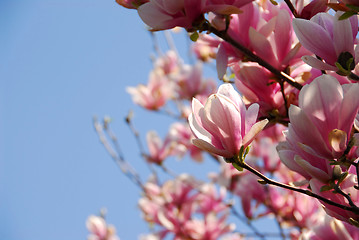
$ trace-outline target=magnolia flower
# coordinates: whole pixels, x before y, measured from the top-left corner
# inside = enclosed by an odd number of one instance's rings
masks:
[[[318,222],[315,225],[307,226],[311,228],[307,231],[303,231],[299,238],[304,240],[308,239],[315,240],[331,239],[332,240],[341,240],[345,239],[350,240],[355,240],[359,238],[358,228],[354,226],[344,222],[337,220],[326,215],[319,215],[317,218]]]
[[[171,96],[173,92],[172,89],[173,88],[167,77],[165,76],[163,71],[157,68],[150,73],[148,85],[141,84],[136,87],[127,87],[127,92],[131,94],[133,101],[137,104],[149,110],[157,110],[161,107],[166,104],[167,101]]]
[[[164,74],[164,75],[175,74],[179,71],[179,67],[181,62],[181,60],[175,51],[171,50],[169,50],[163,55],[156,59],[155,64],[155,68],[158,68],[162,70]]]
[[[116,233],[115,227],[111,225],[107,225],[106,221],[101,217],[92,215],[90,216],[89,216],[86,222],[86,226],[90,233],[89,237],[88,235],[88,240],[120,240]]]
[[[286,141],[278,145],[277,150],[282,161],[287,167],[299,173],[308,179],[315,178],[325,182],[332,178],[332,167],[328,159],[338,159],[344,152],[350,139],[352,127],[359,108],[359,84],[355,83],[351,84],[340,85],[336,78],[326,75],[316,78],[312,83],[303,87],[299,95],[299,106],[290,105],[289,114],[290,122],[288,131],[285,133]]]
[[[171,76],[175,83],[176,88],[175,89],[180,99],[191,99],[197,95],[205,95],[206,97],[215,91],[216,87],[216,83],[212,80],[206,79],[206,81],[203,77],[202,70],[202,66],[199,62],[195,65],[183,65],[179,73]]]
[[[293,19],[293,28],[301,44],[307,49],[316,55],[322,58],[325,62],[311,56],[304,56],[303,61],[315,68],[323,70],[328,70],[337,71],[336,61],[346,70],[353,70],[359,59],[355,57],[354,44],[358,30],[358,20],[356,16],[353,16],[348,19],[342,20],[337,19],[344,13],[338,12],[333,16],[327,13],[320,13],[311,18],[311,20],[299,19]],[[354,61],[348,67],[347,64],[351,57]]]
[[[145,23],[154,30],[162,30],[169,29],[173,28],[177,26],[186,28],[187,29],[191,29],[194,22],[204,13],[203,10],[205,0],[151,0],[146,3],[141,5],[138,9],[138,13],[144,23]]]
[[[161,164],[166,158],[172,154],[174,147],[174,142],[169,138],[167,136],[163,142],[161,139],[155,131],[149,131],[146,136],[146,138],[149,150],[149,154],[145,156],[147,160],[150,164],[151,163]]]
[[[291,2],[293,2],[299,16],[304,19],[309,19],[315,15],[320,12],[326,12],[328,8],[327,3],[328,5],[328,0],[314,0],[310,1],[300,0],[295,0]]]
[[[217,93],[210,96],[204,105],[198,100],[195,97],[192,102],[192,113],[188,118],[191,129],[195,137],[192,141],[192,143],[201,149],[227,158],[233,157],[239,154],[241,147],[246,148],[253,141],[255,137],[265,126],[269,121],[266,119],[256,123],[259,108],[259,104],[252,104],[247,110],[239,94],[234,89],[231,84],[222,84],[219,88]]]

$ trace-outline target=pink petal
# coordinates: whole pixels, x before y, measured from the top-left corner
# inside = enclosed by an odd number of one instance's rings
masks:
[[[256,103],[250,105],[246,112],[245,121],[245,129],[242,129],[244,135],[244,133],[248,133],[254,124],[256,123],[258,115],[259,107],[260,106]]]
[[[174,27],[168,22],[172,20],[172,17],[170,16],[158,7],[158,6],[151,2],[147,2],[147,3],[141,5],[137,10],[140,17],[143,21],[146,24],[152,28],[156,30],[161,30],[170,28]]]
[[[218,88],[218,92],[217,93],[226,97],[229,98],[238,109],[238,110],[241,114],[242,118],[244,118],[246,109],[242,99],[238,92],[235,90],[231,84],[227,83],[228,84],[223,84]]]
[[[253,48],[258,56],[269,62],[273,65],[276,66],[278,62],[277,61],[273,52],[273,49],[269,41],[261,34],[251,27],[249,30],[249,37]]]
[[[223,78],[226,74],[228,63],[228,58],[226,50],[222,43],[220,45],[217,52],[216,61],[216,66],[218,77],[219,79],[223,80]]]
[[[341,105],[343,98],[343,93],[342,88],[338,81],[333,77],[329,75],[322,75],[314,80],[311,84],[304,86],[299,95],[299,105],[314,124],[322,135],[324,139],[328,136],[329,132],[334,129],[337,128]]]
[[[332,178],[326,173],[320,169],[312,166],[310,163],[296,155],[294,159],[295,162],[306,172],[311,175],[312,178],[315,178],[320,180],[324,182],[326,182]]]
[[[353,123],[357,115],[359,108],[359,85],[358,83],[355,83],[351,84],[346,84],[342,86],[345,92],[343,100],[341,106],[340,117],[339,121],[338,128],[348,133],[350,133]]]
[[[248,133],[244,136],[243,141],[242,143],[244,147],[247,147],[261,131],[262,131],[269,121],[268,119],[264,119],[264,120],[258,122],[254,124]]]
[[[324,62],[314,57],[306,55],[307,56],[303,56],[302,59],[303,61],[314,68],[321,70],[326,70],[337,71],[337,67],[335,67]]]
[[[220,139],[226,150],[228,150],[234,154],[238,152],[242,141],[241,130],[241,121],[244,119],[241,119],[239,112],[235,105],[226,98],[220,97],[220,95],[214,95],[214,97],[209,99],[205,106],[205,110],[208,115],[208,119],[214,123],[219,130],[219,135],[215,136]]]
[[[192,132],[196,138],[199,138],[205,140],[203,141],[211,142],[211,135],[200,125],[198,123],[195,119],[193,115],[194,114],[190,114],[188,118],[189,125]]]
[[[294,160],[295,152],[291,150],[287,150],[283,149],[283,150],[277,150],[278,152],[278,154],[283,164],[290,169],[300,174],[304,177],[308,179],[312,178],[311,177],[311,175],[310,175],[301,168]],[[278,147],[276,148],[278,149]]]
[[[354,57],[354,48],[353,35],[351,25],[349,19],[341,20],[334,19],[333,33],[333,37],[334,45],[336,52],[337,56],[338,56],[343,52],[348,52],[352,54]],[[337,12],[335,17],[339,17],[341,15],[337,15],[343,12]],[[355,31],[358,32],[358,30]]]
[[[290,23],[291,19],[291,18],[288,12],[284,10],[281,10],[277,16],[274,38],[275,38],[276,50],[278,61],[281,62],[286,56],[289,51],[291,46],[291,42],[292,28]]]
[[[294,132],[302,141],[306,145],[310,146],[318,152],[322,156],[326,156],[330,158],[331,156],[331,151],[328,149],[326,141],[324,141],[323,137],[316,127],[309,119],[303,110],[296,106],[291,105],[289,109],[289,115],[291,122],[291,126]]]
[[[195,146],[205,151],[228,158],[233,157],[233,153],[230,152],[226,150],[219,149],[211,144],[201,139],[193,139],[192,142]]]
[[[308,20],[300,19],[293,19],[293,28],[300,42],[305,48],[324,59],[327,63],[332,64],[337,61],[337,57],[333,43],[331,38],[327,31],[317,24]]]

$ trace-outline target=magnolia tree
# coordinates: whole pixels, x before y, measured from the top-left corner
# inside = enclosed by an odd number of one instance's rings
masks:
[[[141,236],[141,239],[232,240],[275,237],[286,239],[359,239],[359,188],[358,184],[359,168],[359,90],[358,43],[357,39],[359,0],[332,2],[321,0],[286,0],[282,2],[255,0],[116,0],[123,7],[136,10],[151,32],[183,28],[193,42],[190,49],[197,61],[194,65],[185,64],[174,48],[154,59],[153,69],[150,73],[148,83],[127,89],[134,102],[149,111],[163,112],[170,103],[173,111],[168,113],[176,119],[169,129],[167,136],[162,140],[155,131],[147,132],[147,151],[141,149],[143,158],[150,169],[161,168],[171,176],[171,180],[161,180],[154,172],[146,183],[120,154],[115,135],[110,131],[108,119],[93,122],[103,144],[125,173],[143,192],[138,204],[144,220],[150,224],[153,233]],[[182,157],[186,154],[195,161],[206,164],[205,157],[218,163],[218,172],[210,174],[207,181],[199,180],[194,176],[178,173],[166,168],[166,159],[172,156]],[[103,240],[118,239],[113,227],[107,225],[103,216],[90,216],[87,223],[91,239]],[[270,217],[279,224],[277,233],[265,233],[255,226],[253,219]],[[201,72],[209,65],[216,65],[217,81],[204,78]],[[250,232],[235,228],[235,220],[246,224]],[[126,120],[141,146],[141,140],[128,116]],[[239,205],[243,210],[237,211]]]

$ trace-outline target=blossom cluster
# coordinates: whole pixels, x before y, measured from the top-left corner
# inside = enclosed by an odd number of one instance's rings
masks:
[[[295,239],[359,239],[359,134],[359,95],[358,16],[358,3],[354,1],[329,2],[325,0],[296,0],[276,3],[259,0],[118,0],[119,5],[136,10],[143,21],[152,32],[179,27],[185,28],[193,42],[190,50],[197,59],[195,64],[187,64],[173,48],[154,60],[148,83],[127,89],[136,104],[150,111],[166,113],[176,119],[163,141],[153,130],[147,134],[148,153],[142,153],[146,162],[165,170],[166,160],[174,156],[182,157],[186,155],[198,162],[206,163],[206,156],[217,161],[219,168],[208,175],[207,182],[200,181],[188,175],[180,175],[161,184],[156,175],[142,186],[143,195],[139,202],[144,220],[155,226],[150,235],[143,235],[142,239],[164,239],[169,236],[179,239],[241,239],[247,236],[238,229],[234,233],[234,225],[228,221],[233,207],[240,207],[245,217],[251,221],[273,215],[280,228],[280,236]],[[218,81],[203,77],[209,66],[215,66]],[[230,198],[242,203],[238,206],[227,203]],[[263,237],[258,231],[254,230],[256,236]],[[217,82],[222,84],[217,88]]]

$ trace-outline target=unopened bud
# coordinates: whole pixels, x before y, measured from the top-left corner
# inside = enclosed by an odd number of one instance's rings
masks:
[[[341,177],[342,171],[340,166],[339,165],[335,165],[333,169],[333,178],[335,179],[339,179]]]

